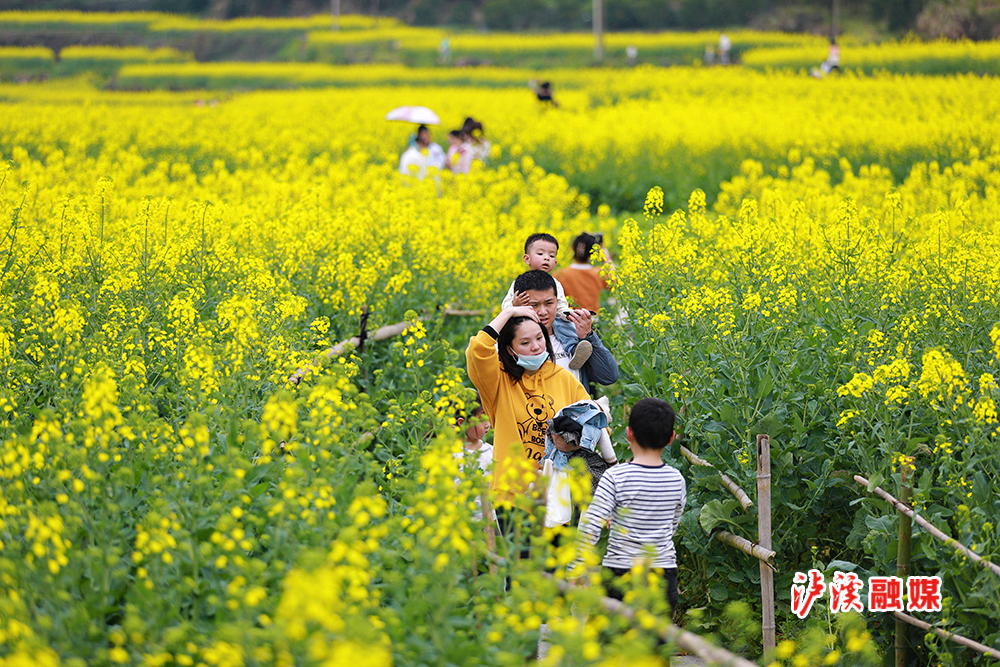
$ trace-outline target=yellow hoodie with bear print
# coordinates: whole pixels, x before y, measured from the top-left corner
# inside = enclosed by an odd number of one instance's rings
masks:
[[[591,399],[587,391],[571,373],[548,360],[533,375],[525,372],[520,380],[515,380],[503,370],[496,348],[496,340],[487,331],[480,331],[470,339],[466,354],[469,377],[479,392],[484,408],[494,429],[494,464],[491,486],[499,503],[506,504],[516,495],[524,494],[528,481],[520,479],[509,480],[508,472],[517,458],[531,460],[537,468],[544,453],[547,422],[562,408],[577,401]]]

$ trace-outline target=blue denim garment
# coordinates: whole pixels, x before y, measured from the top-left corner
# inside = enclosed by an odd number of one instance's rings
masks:
[[[555,416],[567,416],[583,426],[579,446],[595,452],[598,446],[602,430],[608,426],[609,422],[608,417],[593,400],[582,400],[562,408]],[[542,460],[551,459],[556,470],[565,470],[569,468],[567,453],[557,450],[547,429],[546,438],[546,447]]]

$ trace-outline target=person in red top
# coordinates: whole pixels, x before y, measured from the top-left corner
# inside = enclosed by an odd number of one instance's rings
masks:
[[[588,310],[595,314],[599,314],[600,302],[600,294],[602,290],[608,289],[608,283],[601,275],[601,271],[590,263],[592,250],[595,245],[599,245],[604,255],[606,261],[610,264],[610,259],[606,251],[600,243],[598,237],[588,233],[582,233],[573,242],[574,260],[572,264],[556,272],[555,276],[562,285],[567,296],[572,296],[580,307]]]

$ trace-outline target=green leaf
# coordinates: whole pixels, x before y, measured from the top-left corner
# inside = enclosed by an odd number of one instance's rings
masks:
[[[774,381],[770,374],[762,376],[757,388],[756,399],[759,400],[768,395],[772,390],[774,385]]]
[[[853,571],[858,568],[857,564],[841,560],[833,560],[828,564],[827,568],[831,570],[844,571]]]
[[[933,482],[933,477],[930,469],[925,469],[921,475],[918,487],[918,489],[926,493],[930,488]]]
[[[792,413],[792,417],[793,425],[794,429],[797,434],[803,434],[806,430],[804,423],[801,417],[796,413]]]
[[[981,470],[977,471],[974,476],[974,483],[972,489],[973,498],[977,503],[982,504],[987,503],[991,486],[987,481]]]
[[[728,599],[728,591],[725,585],[718,584],[711,587],[710,594],[713,600],[722,601]]]
[[[867,489],[870,493],[884,481],[884,477],[879,473],[876,473],[870,477],[868,482]]]
[[[703,506],[699,516],[699,522],[703,530],[709,534],[721,523],[732,523],[731,518],[732,511],[738,506],[738,502],[734,499],[723,500],[715,499]]]
[[[247,486],[255,484],[263,479],[267,474],[271,472],[275,465],[274,463],[266,463],[268,464],[263,464],[252,467],[250,472],[247,476],[246,482]]]
[[[865,522],[866,526],[873,532],[883,532],[891,534],[895,531],[896,527],[893,516],[889,515],[881,517],[876,517],[870,516],[866,517]]]

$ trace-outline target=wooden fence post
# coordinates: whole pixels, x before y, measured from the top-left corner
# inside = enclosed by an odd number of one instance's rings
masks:
[[[772,546],[771,533],[771,494],[770,449],[769,436],[761,433],[757,438],[757,494],[758,516],[758,543],[766,549],[770,550]],[[763,654],[772,656],[775,648],[775,614],[773,572],[762,560],[759,565],[762,605],[762,624]]]
[[[897,563],[896,576],[905,583],[910,573],[912,527],[912,522],[909,516],[901,513],[899,517]],[[908,624],[897,617],[895,621],[895,667],[907,667],[907,645]],[[900,493],[899,500],[903,503],[909,505],[912,497],[911,478],[913,470],[913,459],[904,455],[901,462],[900,477]]]

